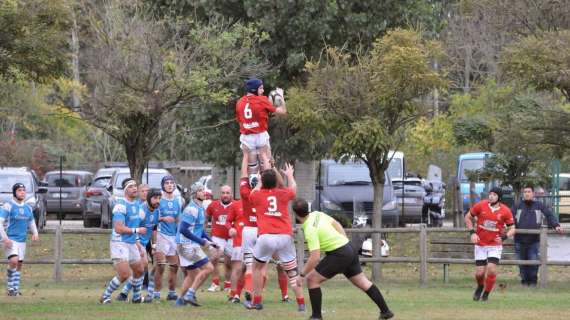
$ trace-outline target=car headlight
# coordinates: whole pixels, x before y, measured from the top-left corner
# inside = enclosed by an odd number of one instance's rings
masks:
[[[395,210],[397,206],[397,205],[396,201],[393,200],[383,205],[382,210]]]
[[[322,202],[325,209],[337,211],[339,211],[343,209],[338,205],[337,204],[327,200],[326,200]]]

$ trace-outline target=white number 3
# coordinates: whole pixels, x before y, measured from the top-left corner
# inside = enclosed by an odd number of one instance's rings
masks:
[[[244,115],[245,119],[250,119],[254,116],[253,115],[252,111],[249,104],[248,102],[245,106],[244,111]]]
[[[266,198],[269,203],[268,211],[273,212],[277,211],[277,200],[275,196],[270,196]]]

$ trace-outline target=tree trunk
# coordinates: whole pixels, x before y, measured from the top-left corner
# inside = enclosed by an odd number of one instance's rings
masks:
[[[372,224],[373,228],[382,228],[382,209],[383,205],[384,183],[385,182],[384,175],[385,169],[380,165],[380,161],[376,161],[372,158],[368,164],[374,192],[373,209],[373,217]],[[372,238],[372,243],[373,257],[377,258],[381,256],[381,233],[373,233]],[[381,277],[381,263],[373,263],[372,274],[373,281],[380,281]]]
[[[72,19],[73,25],[71,34],[72,36],[71,42],[72,56],[72,63],[73,79],[76,83],[80,84],[79,61],[79,46],[78,33],[78,29],[75,12],[76,11],[72,10]],[[72,107],[74,111],[78,110],[80,106],[80,101],[78,92],[75,90],[73,90],[72,95]]]
[[[149,155],[145,154],[145,145],[141,143],[136,143],[130,144],[126,143],[128,144],[124,144],[131,176],[133,178],[139,183],[143,182],[142,181],[142,176],[148,160]]]
[[[373,217],[373,228],[382,228],[382,211],[383,203],[384,183],[379,184],[377,183],[373,185],[374,191],[374,197],[373,208],[374,212]],[[373,257],[377,258],[381,256],[381,233],[375,233],[372,235],[373,253]],[[373,281],[380,281],[381,277],[381,263],[374,263],[372,271],[373,271],[372,275]]]

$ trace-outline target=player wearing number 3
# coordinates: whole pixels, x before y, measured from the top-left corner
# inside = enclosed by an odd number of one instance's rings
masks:
[[[262,302],[263,278],[267,270],[267,263],[274,255],[278,258],[289,279],[296,296],[299,311],[305,311],[305,304],[300,284],[297,280],[299,276],[296,257],[296,252],[293,239],[293,232],[288,210],[288,203],[295,198],[297,186],[293,175],[294,171],[292,166],[288,164],[283,172],[286,176],[289,184],[288,188],[277,187],[278,172],[273,169],[263,171],[261,175],[261,188],[256,187],[250,194],[249,199],[256,213],[259,236],[253,249],[253,256],[255,260],[253,268],[253,287],[254,295],[252,303],[246,303],[247,309],[262,309]]]
[[[246,86],[247,94],[239,99],[236,105],[236,117],[240,127],[240,136],[241,148],[248,161],[248,170],[250,174],[254,173],[258,173],[258,154],[261,161],[262,171],[271,168],[270,162],[271,156],[269,141],[268,126],[269,113],[286,114],[286,108],[284,100],[281,106],[276,107],[271,103],[267,97],[263,95],[264,91],[263,82],[255,77],[246,81]],[[283,89],[276,89],[277,93],[283,97]]]

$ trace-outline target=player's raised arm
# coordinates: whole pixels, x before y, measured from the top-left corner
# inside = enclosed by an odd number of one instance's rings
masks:
[[[283,174],[287,177],[288,183],[288,187],[292,189],[296,194],[297,190],[297,186],[296,181],[294,177],[294,169],[292,165],[288,163],[285,164],[285,168],[286,169],[282,170]]]

